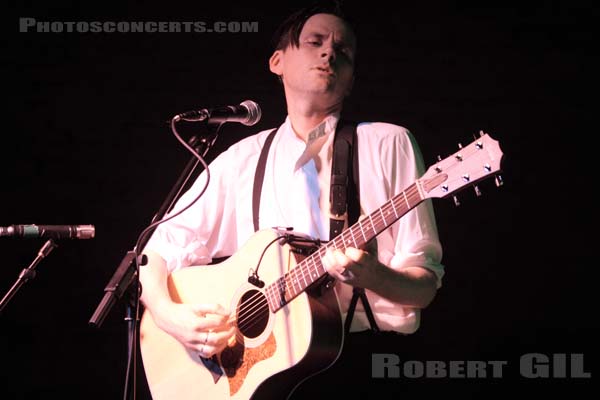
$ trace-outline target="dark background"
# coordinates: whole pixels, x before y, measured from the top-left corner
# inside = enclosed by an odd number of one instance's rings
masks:
[[[244,136],[281,124],[285,115],[284,94],[268,70],[269,39],[278,22],[301,3],[272,6],[250,2],[224,2],[220,5],[180,5],[173,2],[159,6],[124,4],[114,7],[65,1],[34,4],[6,5],[2,20],[2,118],[0,224],[94,224],[95,239],[65,241],[37,266],[37,277],[23,285],[0,315],[1,361],[0,397],[11,399],[63,398],[112,399],[122,397],[127,350],[123,303],[114,307],[100,328],[87,326],[118,264],[150,221],[191,156],[173,136],[166,121],[178,112],[251,99],[259,103],[264,117],[253,127],[225,123],[210,158]],[[499,141],[505,156],[503,167],[504,186],[498,189],[490,179],[479,185],[484,195],[476,198],[471,188],[459,195],[462,205],[457,208],[451,199],[434,200],[447,274],[435,301],[424,312],[419,336],[424,360],[508,360],[504,379],[457,380],[440,387],[440,393],[468,398],[514,395],[526,390],[536,396],[576,394],[590,388],[591,379],[525,379],[518,375],[519,356],[529,353],[584,353],[586,371],[595,373],[591,342],[595,332],[594,262],[595,212],[592,142],[596,133],[592,120],[596,52],[592,48],[595,7],[583,2],[489,2],[454,4],[438,1],[397,3],[392,11],[388,2],[370,1],[348,8],[358,25],[359,45],[357,81],[346,111],[358,120],[387,121],[407,127],[417,137],[427,165],[456,151],[458,142],[466,144],[482,129]],[[258,33],[18,33],[18,17],[31,17],[46,21],[259,21]],[[1,238],[0,292],[4,295],[36,255],[44,240]],[[138,366],[138,398],[147,396],[141,362]],[[388,380],[383,387],[391,396],[399,384]],[[390,342],[384,349],[394,354],[397,344]]]

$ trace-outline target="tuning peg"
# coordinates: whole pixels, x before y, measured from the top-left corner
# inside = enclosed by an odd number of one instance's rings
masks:
[[[482,130],[480,130],[479,133],[479,137],[483,137],[485,134],[486,133]],[[472,135],[474,140],[478,139],[478,137],[475,133]]]
[[[461,149],[463,148],[461,147],[463,147],[461,143],[458,143],[458,148]]]
[[[503,185],[503,180],[501,176],[502,175],[496,175],[495,178],[495,183],[497,187],[499,187]]]
[[[474,185],[473,187],[475,191],[476,195],[477,197],[478,195],[478,197],[482,195],[482,193],[477,185]]]
[[[436,166],[435,169],[436,172],[439,173],[443,170],[438,166]],[[441,161],[442,159],[440,155],[438,155],[437,158],[438,161]]]
[[[460,201],[459,201],[457,196],[453,196],[453,201],[454,199],[455,206],[460,206]]]

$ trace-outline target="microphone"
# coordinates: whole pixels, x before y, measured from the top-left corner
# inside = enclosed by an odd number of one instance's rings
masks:
[[[236,106],[229,105],[184,112],[175,116],[175,121],[183,120],[191,122],[205,121],[210,124],[220,124],[226,122],[238,122],[248,126],[252,126],[260,120],[262,114],[259,105],[255,102],[251,100],[247,100]]]
[[[95,227],[92,225],[37,225],[34,224],[30,225],[13,225],[6,227],[0,227],[0,237],[6,236],[13,237],[32,238],[65,239],[89,239],[95,237]]]

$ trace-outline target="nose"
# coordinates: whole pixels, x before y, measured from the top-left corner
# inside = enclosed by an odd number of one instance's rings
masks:
[[[324,42],[323,47],[321,53],[321,58],[326,60],[331,63],[335,61],[336,57],[336,52],[334,47],[332,41],[328,41]]]

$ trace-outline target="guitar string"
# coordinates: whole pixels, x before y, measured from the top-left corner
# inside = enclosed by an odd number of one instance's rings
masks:
[[[422,200],[417,188],[413,185],[404,192],[396,196],[377,210],[370,214],[369,220],[372,225],[371,229],[375,232],[375,236],[397,220],[406,212],[415,206]],[[367,218],[366,218],[352,226],[352,227],[337,237],[350,246],[353,242],[355,247],[360,247],[356,240],[356,236],[364,236],[363,244],[367,242],[363,227]],[[394,202],[396,202],[407,193],[406,198],[409,204],[414,202],[414,206],[409,206],[399,214]],[[323,254],[329,247],[340,248],[349,247],[341,245],[338,243],[334,243],[334,246],[326,246],[317,250],[321,259]],[[315,267],[321,266],[315,263],[313,258],[311,258]],[[391,222],[390,220],[392,209],[394,213]],[[339,241],[336,237],[333,242]],[[308,266],[310,276],[310,265]],[[401,206],[404,207],[404,201]],[[381,229],[376,229],[377,226]],[[382,214],[385,212],[385,216]]]
[[[244,323],[250,318],[262,309],[263,309],[264,305],[268,303],[265,296],[261,296],[261,293],[259,292],[252,297],[250,301],[243,302],[237,309],[236,315],[241,315],[243,318],[237,321],[238,326],[240,326]],[[233,319],[228,322],[233,322],[237,319],[233,315]],[[258,307],[260,309],[257,311],[250,311],[255,309]]]
[[[245,318],[238,321],[238,326],[247,321],[256,317],[257,313],[263,309],[265,302],[268,306],[268,300],[272,294],[267,292],[274,287],[272,285],[277,284],[282,291],[280,290],[279,294],[286,303],[290,302],[285,299],[285,294],[290,292],[289,285],[293,291],[293,298],[303,291],[302,285],[299,281],[299,274],[302,273],[302,278],[307,286],[304,269],[310,269],[309,261],[313,261],[313,267],[319,272],[318,268],[323,266],[321,260],[325,252],[330,248],[345,248],[344,243],[350,244],[350,237],[357,247],[356,239],[353,232],[360,229],[364,238],[364,232],[363,227],[367,218],[371,223],[371,228],[374,232],[373,238],[417,205],[422,199],[414,183],[412,186],[392,199],[369,215],[368,217],[357,223],[330,242],[318,249],[282,277],[278,278],[274,283],[269,285],[266,290],[266,301],[259,301],[265,298],[260,290],[259,292],[240,304],[236,310],[238,314],[243,314]],[[406,202],[406,209],[399,216],[394,202],[399,201],[400,197],[404,197]],[[294,282],[298,282],[300,287],[300,292],[296,291]],[[388,222],[392,209],[394,214],[390,222]],[[315,255],[318,254],[320,259],[318,264]],[[236,318],[234,316],[229,322],[234,322]],[[251,320],[251,327],[256,323]],[[242,328],[247,329],[248,325]],[[277,290],[273,290],[277,295]],[[414,205],[410,204],[415,201]],[[254,310],[259,307],[258,311]]]
[[[415,194],[419,203],[421,198],[418,192],[414,192],[417,188],[413,186],[391,200],[386,204],[371,214],[371,221],[375,219],[374,225],[380,226],[382,222],[381,231],[401,217],[402,213],[398,215],[396,208],[392,203],[407,192],[410,192],[405,198],[409,197],[414,201]],[[365,238],[364,231],[362,228],[364,224],[359,222],[345,232],[341,236],[346,245],[344,246],[325,246],[323,250],[317,250],[322,259],[322,251],[324,251],[329,247],[350,247],[354,242],[354,247],[360,247],[356,240],[354,233],[358,234],[358,229]],[[297,281],[303,279],[306,285],[306,275],[311,276],[311,269],[310,262],[306,262],[306,268],[301,264],[296,268],[291,271],[291,279]],[[395,218],[390,223],[388,220],[391,215],[390,210],[390,206],[394,213]],[[313,267],[318,268],[320,265],[315,262],[312,256],[308,261],[313,261]],[[292,282],[292,289],[296,292],[294,283]],[[285,279],[286,289],[289,280]],[[373,228],[376,234],[381,232]],[[387,217],[382,216],[385,210]],[[344,238],[344,234],[350,237]],[[301,284],[299,289],[303,290]],[[317,268],[315,272],[320,272]],[[351,243],[349,239],[353,239]],[[375,214],[374,219],[372,216]],[[313,280],[311,284],[315,282]],[[411,208],[410,206],[407,211]]]

